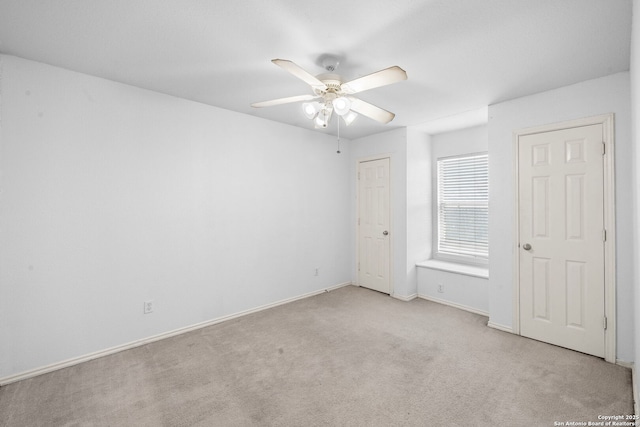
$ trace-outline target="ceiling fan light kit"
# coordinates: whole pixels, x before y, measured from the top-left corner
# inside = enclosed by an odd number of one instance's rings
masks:
[[[321,107],[319,103],[317,102],[306,102],[302,104],[303,110],[303,112],[306,117],[311,120],[315,118],[319,111]]]
[[[331,56],[325,56],[321,62],[327,73],[314,76],[291,61],[276,58],[272,62],[306,83],[311,87],[313,94],[295,96],[254,103],[250,106],[258,108],[279,105],[296,102],[307,101],[302,104],[302,112],[308,119],[313,120],[316,128],[327,128],[334,112],[341,117],[347,126],[351,124],[359,114],[384,124],[393,120],[395,114],[353,96],[352,95],[367,90],[392,84],[407,79],[407,74],[402,68],[395,66],[346,82],[338,75],[333,73],[339,64],[338,58]]]
[[[342,97],[326,103],[322,104],[318,102],[306,102],[302,104],[303,113],[308,119],[313,120],[315,119],[315,128],[326,128],[333,112],[342,117],[343,122],[348,126],[353,122],[358,115],[354,112],[350,110],[351,101],[347,98]],[[324,120],[325,116],[329,119]],[[319,120],[318,117],[322,117]]]
[[[319,129],[323,128],[327,128],[332,115],[333,109],[323,108],[317,115],[315,119],[315,128]]]
[[[352,111],[350,111],[341,117],[347,126],[351,125],[351,124],[358,116],[358,114]]]
[[[337,115],[343,116],[347,114],[350,110],[351,105],[351,101],[348,98],[344,97],[338,97],[332,101],[333,108]]]

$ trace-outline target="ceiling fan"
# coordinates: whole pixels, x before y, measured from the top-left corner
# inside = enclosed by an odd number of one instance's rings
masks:
[[[254,103],[250,106],[258,108],[305,101],[303,105],[303,112],[307,118],[314,120],[316,128],[326,128],[334,112],[341,117],[347,125],[351,124],[359,114],[384,124],[393,120],[395,114],[353,96],[352,95],[371,89],[388,85],[407,79],[407,74],[401,67],[394,66],[345,82],[340,75],[334,73],[339,63],[338,58],[331,56],[325,56],[321,61],[327,73],[314,76],[290,60],[278,59],[273,59],[272,62],[311,86],[312,94],[301,95]]]

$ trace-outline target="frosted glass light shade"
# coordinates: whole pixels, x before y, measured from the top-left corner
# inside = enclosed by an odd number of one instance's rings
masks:
[[[326,118],[322,115],[318,115],[315,119],[315,127],[318,128],[325,128],[327,127],[327,123]]]
[[[319,103],[315,102],[310,102],[306,103],[303,103],[302,108],[303,106],[303,112],[306,117],[310,119],[314,119],[317,115],[320,109],[319,107],[320,107]]]
[[[343,97],[339,97],[339,98],[334,99],[332,103],[334,111],[335,111],[337,115],[343,116],[349,112],[350,111],[351,101],[347,98]]]
[[[358,114],[352,111],[349,111],[348,113],[342,116],[342,118],[347,126],[349,126],[358,116]]]
[[[318,128],[327,128],[331,117],[332,110],[329,110],[325,108],[320,111],[316,117],[314,123],[315,121],[315,127]]]

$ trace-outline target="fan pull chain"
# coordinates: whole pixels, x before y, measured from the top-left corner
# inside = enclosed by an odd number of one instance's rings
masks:
[[[339,154],[341,153],[340,148],[340,118],[338,115],[336,122],[337,120],[337,154]]]

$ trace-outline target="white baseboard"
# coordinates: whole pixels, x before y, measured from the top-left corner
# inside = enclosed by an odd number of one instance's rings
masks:
[[[632,389],[633,397],[634,411],[634,415],[639,415],[639,409],[638,404],[639,406],[638,397],[638,392],[636,384],[637,377],[636,376],[635,364],[632,364],[631,368],[632,374]]]
[[[616,360],[616,364],[622,366],[631,370],[632,378],[632,392],[633,396],[634,414],[637,415],[639,414],[638,401],[638,392],[636,384],[636,378],[637,380],[635,366],[634,362],[629,362],[618,360]]]
[[[31,378],[37,376],[106,356],[154,342],[196,330],[247,315],[317,295],[335,290],[353,284],[350,282],[345,282],[340,284],[294,297],[286,299],[229,315],[177,329],[121,345],[52,364],[23,372],[6,377],[0,379],[0,386]]]
[[[408,296],[404,296],[396,294],[393,294],[392,297],[399,300],[407,302],[412,300],[418,297],[418,295],[417,294],[413,294]]]
[[[512,328],[512,327],[507,326],[496,323],[489,321],[487,324],[488,327],[505,332],[511,333],[513,334],[514,332]]]
[[[489,317],[489,313],[488,312],[471,307],[461,304],[429,296],[417,294],[419,298],[434,302],[441,304],[450,306],[459,309],[484,316]]]
[[[628,362],[617,359],[615,364],[622,366],[629,369],[633,369],[634,365],[634,363],[632,362]]]
[[[323,290],[317,291],[297,297],[296,297],[290,300],[292,301],[286,300],[283,302],[277,303],[276,302],[274,306],[280,305],[300,299],[303,299],[312,296],[320,294],[324,292],[330,292],[337,289],[344,287],[353,285],[353,283],[351,282],[345,282],[340,284],[329,287]]]
[[[628,362],[617,359],[615,364],[622,366],[631,370],[632,382],[632,392],[633,398],[634,414],[637,415],[639,414],[638,401],[638,392],[636,384],[636,379],[637,379],[636,375],[635,364],[632,362]]]

